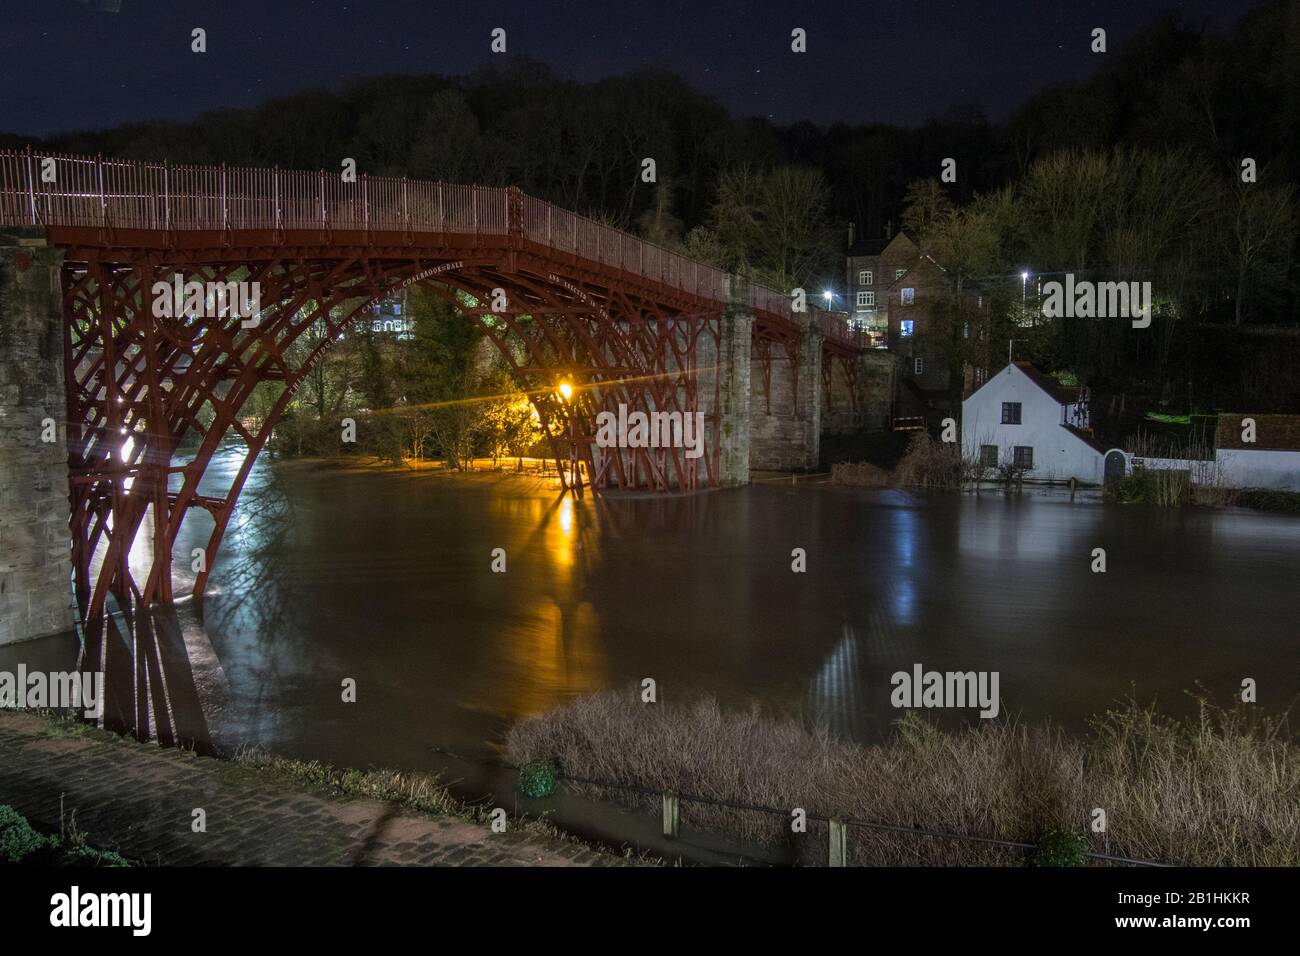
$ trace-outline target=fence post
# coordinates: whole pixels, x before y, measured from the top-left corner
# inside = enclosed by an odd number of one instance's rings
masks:
[[[829,821],[829,850],[828,867],[847,867],[847,825],[841,820],[832,817]]]
[[[34,195],[34,185],[32,165],[32,151],[29,144],[26,149],[26,171],[30,210],[32,222],[32,225],[37,225],[38,221],[37,210]]]
[[[163,168],[164,232],[170,235],[170,194],[169,171],[169,161],[164,159]]]
[[[97,170],[99,197],[101,204],[101,226],[107,226],[108,217],[104,186],[103,165],[103,161],[102,154],[97,154]]]
[[[679,834],[680,812],[678,795],[665,793],[662,797],[662,820],[664,837],[677,838]]]

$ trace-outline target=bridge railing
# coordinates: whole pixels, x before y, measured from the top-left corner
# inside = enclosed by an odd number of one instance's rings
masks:
[[[0,151],[0,225],[60,225],[153,230],[232,230],[331,229],[515,235],[704,297],[725,302],[729,276],[719,269],[552,204],[505,188],[460,185],[362,174],[350,182],[333,173],[273,168],[186,165],[63,154],[39,154],[29,150]],[[747,286],[747,304],[754,309],[791,319],[791,295],[753,282]],[[821,317],[823,333],[837,341],[855,345],[858,336],[839,317]],[[512,205],[512,193],[524,201]]]

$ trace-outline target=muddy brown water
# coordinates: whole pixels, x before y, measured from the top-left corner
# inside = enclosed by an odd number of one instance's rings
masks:
[[[505,799],[510,776],[489,768],[509,724],[595,690],[626,689],[651,676],[664,702],[702,692],[742,707],[757,699],[772,710],[824,722],[839,734],[861,741],[881,740],[900,712],[890,705],[891,674],[912,669],[998,671],[1003,712],[1083,731],[1089,718],[1132,693],[1177,714],[1191,712],[1197,689],[1230,702],[1246,676],[1258,681],[1260,705],[1280,712],[1300,694],[1300,518],[1241,510],[1175,510],[1103,504],[1095,494],[952,495],[766,483],[684,497],[563,498],[546,481],[503,474],[462,478],[322,462],[257,463],[214,570],[200,618],[192,601],[182,602],[161,635],[156,667],[141,668],[139,644],[120,642],[107,664],[120,712],[147,694],[173,715],[179,736],[227,749],[246,744],[343,765],[439,769],[466,794]],[[79,643],[67,635],[0,648],[0,668],[68,669]],[[654,825],[582,805],[582,818],[626,838],[652,837]],[[177,576],[189,576],[189,549],[203,545],[206,531],[198,520],[177,545]],[[241,462],[233,448],[217,459],[206,480],[219,491]],[[1092,572],[1094,548],[1106,549],[1106,573]],[[790,570],[795,548],[806,552],[806,573]],[[490,571],[496,548],[506,552],[506,573]],[[948,722],[980,719],[964,710],[939,714]],[[342,703],[342,683],[356,683],[356,703]]]

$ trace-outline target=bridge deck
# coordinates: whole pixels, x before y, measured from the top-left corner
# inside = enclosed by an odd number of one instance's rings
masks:
[[[263,248],[347,246],[408,256],[425,246],[482,250],[516,248],[525,243],[614,275],[619,280],[640,279],[704,302],[726,304],[733,284],[761,324],[797,326],[790,295],[757,283],[740,283],[722,270],[508,187],[485,187],[360,174],[353,182],[325,172],[268,168],[188,165],[35,152],[0,150],[0,226],[45,226],[57,244],[134,248],[213,248]],[[818,312],[817,319],[829,346],[839,349],[867,348],[866,334],[850,329],[846,316]]]

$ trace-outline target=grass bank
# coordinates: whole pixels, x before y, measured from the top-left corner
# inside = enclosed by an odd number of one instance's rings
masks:
[[[824,861],[825,824],[809,824],[807,837],[793,837],[790,810],[802,807],[810,816],[850,818],[1034,844],[1063,836],[1093,852],[1180,864],[1216,866],[1300,866],[1300,754],[1284,719],[1267,719],[1201,705],[1198,716],[1181,722],[1162,716],[1153,708],[1131,704],[1100,716],[1085,737],[999,719],[951,733],[911,714],[902,720],[889,742],[871,747],[851,743],[795,720],[724,709],[708,698],[681,705],[642,705],[635,693],[606,692],[517,724],[508,735],[508,755],[518,765],[553,759],[567,776],[774,808],[775,815],[717,805],[682,803],[683,824],[767,845],[814,845]],[[850,862],[871,865],[1022,865],[1024,850],[902,832],[854,829],[850,841]],[[630,800],[656,811],[655,797],[587,787],[593,796]],[[1105,810],[1106,832],[1095,832],[1090,825],[1096,809]]]

